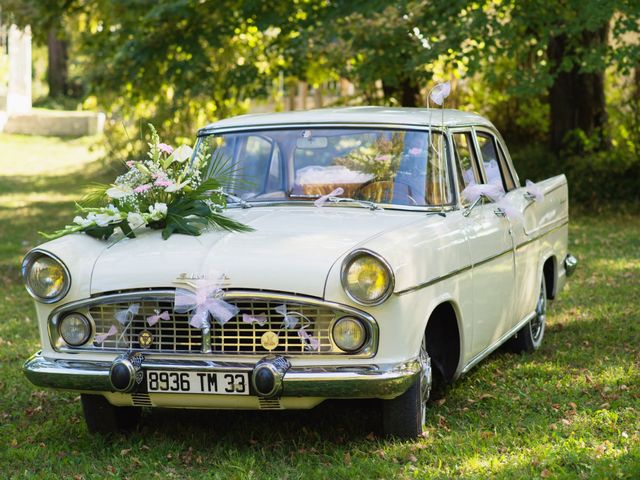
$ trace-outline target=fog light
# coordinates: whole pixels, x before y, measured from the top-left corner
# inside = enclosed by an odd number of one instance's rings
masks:
[[[59,332],[64,341],[71,346],[79,346],[87,342],[91,334],[91,326],[89,320],[83,315],[79,313],[71,313],[62,319],[59,326]]]
[[[360,320],[350,317],[344,317],[336,321],[333,327],[332,333],[335,344],[341,349],[348,352],[353,352],[359,350],[364,344],[366,340],[366,331],[364,326]]]

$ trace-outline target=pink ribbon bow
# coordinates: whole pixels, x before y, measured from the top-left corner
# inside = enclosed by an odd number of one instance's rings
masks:
[[[161,313],[157,313],[148,317],[146,319],[149,326],[154,326],[160,319],[168,321],[170,318],[169,314],[166,310]]]
[[[242,319],[243,323],[252,324],[257,324],[260,326],[264,326],[267,322],[267,318],[263,315],[258,315],[254,316],[244,313],[242,317]]]
[[[312,350],[317,351],[319,347],[319,340],[307,332],[304,326],[297,331],[299,336],[305,343],[306,347]]]
[[[320,197],[314,201],[314,205],[319,208],[321,207],[332,197],[338,196],[343,194],[344,193],[344,189],[342,187],[338,187],[332,191],[328,194]]]
[[[138,304],[131,304],[127,309],[121,310],[115,313],[115,318],[119,323],[123,325],[127,325],[139,311],[140,305]]]
[[[94,341],[98,344],[103,344],[107,338],[112,336],[116,334],[117,332],[117,327],[113,324],[108,331],[108,332],[102,334],[96,335]]]
[[[544,194],[541,188],[535,183],[527,179],[525,183],[526,187],[526,192],[531,195],[536,202],[541,202],[544,198]]]
[[[204,328],[210,326],[208,319],[209,314],[222,326],[241,311],[239,308],[221,299],[224,293],[219,287],[219,282],[204,281],[200,281],[195,292],[182,289],[177,289],[175,295],[174,312],[181,313],[194,312],[189,323],[193,328]]]

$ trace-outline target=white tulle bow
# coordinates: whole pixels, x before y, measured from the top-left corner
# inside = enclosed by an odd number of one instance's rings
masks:
[[[119,323],[123,325],[127,325],[133,318],[138,312],[140,308],[140,305],[136,303],[137,304],[132,304],[126,309],[115,312],[115,318]]]
[[[219,282],[203,281],[199,281],[195,292],[183,289],[177,289],[175,295],[174,312],[181,313],[193,312],[189,324],[195,328],[204,328],[210,326],[208,318],[210,314],[219,324],[223,326],[240,311],[238,307],[222,300],[223,292],[219,287]]]
[[[542,189],[535,183],[527,179],[525,183],[526,192],[532,196],[535,202],[541,202],[544,198],[544,193]]]
[[[449,95],[451,91],[451,85],[449,81],[439,84],[432,88],[430,95],[430,99],[436,104],[440,106],[443,105],[444,101]]]
[[[495,203],[495,206],[504,212],[505,216],[511,220],[523,220],[523,215],[522,211],[511,203],[506,197],[503,197]]]
[[[342,187],[338,187],[328,194],[320,197],[314,201],[314,205],[317,207],[321,207],[332,197],[341,195],[344,193],[344,189]]]
[[[469,184],[461,193],[462,197],[466,200],[472,203],[479,199],[483,195],[487,197],[493,201],[497,201],[504,196],[504,192],[501,187],[495,184]]]

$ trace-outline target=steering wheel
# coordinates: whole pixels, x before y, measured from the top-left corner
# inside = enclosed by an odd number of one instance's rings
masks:
[[[389,180],[382,180],[372,179],[360,185],[354,192],[354,199],[370,200],[373,195],[364,195],[364,190],[370,189],[379,184],[381,188],[380,192],[391,192],[400,185],[406,187],[407,191],[406,196],[412,205],[418,205],[417,201],[411,196],[412,189],[411,185],[397,179],[393,181]],[[379,202],[381,199],[377,197],[371,201]]]

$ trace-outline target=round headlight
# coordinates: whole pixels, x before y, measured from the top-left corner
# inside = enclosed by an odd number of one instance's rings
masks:
[[[87,342],[91,334],[91,326],[89,320],[83,315],[79,313],[72,313],[64,317],[63,317],[59,325],[59,332],[62,338],[68,345],[75,346],[79,346]]]
[[[52,256],[43,252],[35,251],[30,253],[25,257],[22,267],[22,273],[28,292],[37,299],[45,303],[52,303],[57,301],[64,297],[68,291],[70,286],[70,277],[66,268],[59,260]]]
[[[364,344],[366,340],[366,331],[364,326],[360,320],[350,317],[344,317],[337,320],[333,327],[332,333],[335,344],[342,350],[349,352],[353,352],[359,350]]]
[[[356,302],[365,305],[377,305],[385,301],[391,294],[393,290],[393,275],[391,270],[387,263],[380,257],[366,250],[359,250],[349,255],[345,260],[343,264],[341,278],[343,287],[350,298]]]

